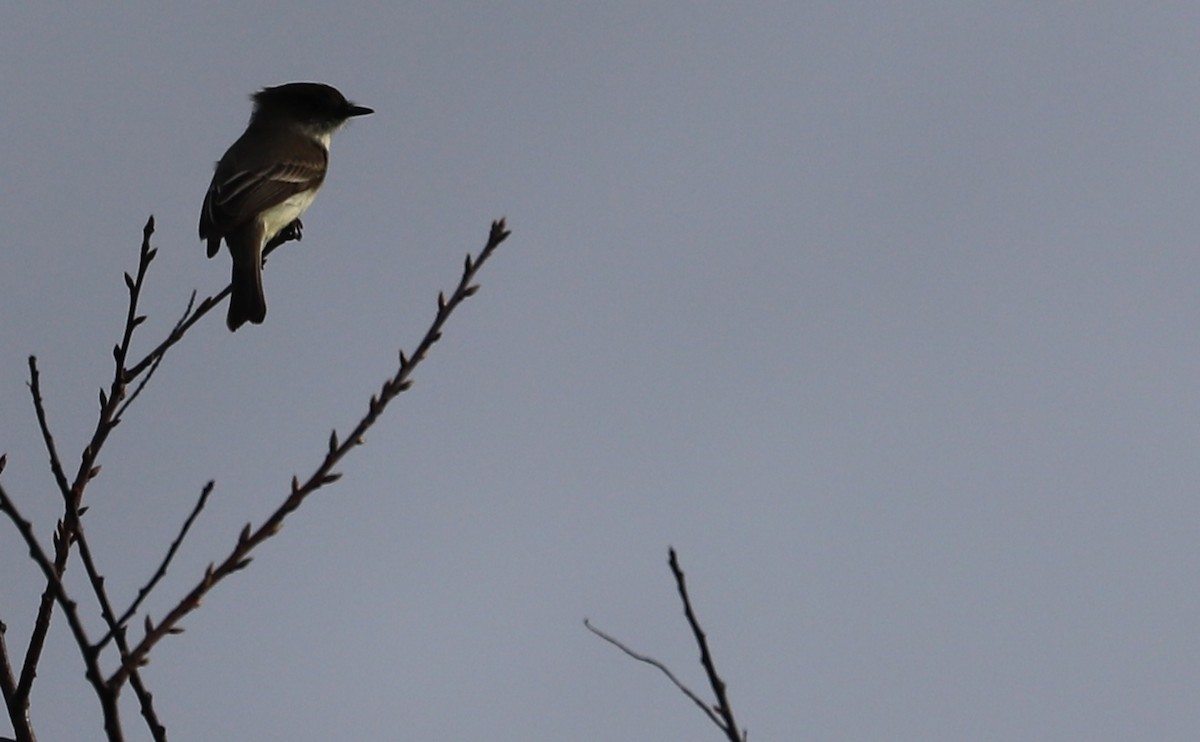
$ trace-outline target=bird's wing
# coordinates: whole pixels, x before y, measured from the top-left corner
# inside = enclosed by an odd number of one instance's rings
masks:
[[[265,169],[257,170],[242,170],[225,174],[219,168],[206,196],[202,217],[202,236],[209,230],[204,229],[205,222],[212,226],[234,226],[284,201],[292,195],[319,186],[325,174],[325,166],[316,166],[310,161],[279,162]]]
[[[209,240],[209,256],[215,253],[222,235],[294,195],[320,186],[325,176],[327,167],[327,151],[314,143],[311,156],[267,162],[252,162],[261,158],[250,156],[248,166],[235,170],[226,164],[237,159],[226,156],[218,165],[203,204],[199,227],[200,238]]]

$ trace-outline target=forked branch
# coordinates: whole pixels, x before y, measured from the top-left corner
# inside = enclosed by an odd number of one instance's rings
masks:
[[[340,478],[334,467],[354,448],[363,443],[365,434],[392,400],[411,386],[411,374],[424,359],[430,348],[440,339],[442,327],[457,306],[479,289],[473,282],[477,272],[510,233],[502,219],[493,222],[487,243],[477,258],[467,255],[459,283],[449,298],[439,293],[436,316],[410,358],[400,351],[398,371],[384,382],[379,392],[371,396],[366,413],[347,436],[340,439],[335,429],[330,437],[326,453],[322,461],[304,482],[293,476],[289,492],[276,510],[257,529],[247,523],[229,554],[218,564],[210,564],[201,580],[156,624],[146,617],[144,637],[129,651],[122,664],[109,678],[110,685],[118,686],[138,667],[145,663],[152,648],[167,635],[181,632],[180,621],[199,606],[204,596],[225,578],[249,565],[255,548],[280,531],[287,516],[298,508],[310,494]]]
[[[685,615],[700,651],[700,661],[705,670],[711,688],[716,698],[716,703],[709,703],[679,680],[666,665],[650,656],[635,651],[617,639],[595,627],[585,617],[584,624],[587,629],[634,659],[652,666],[663,672],[679,690],[702,710],[705,714],[725,735],[732,742],[747,742],[749,733],[738,729],[728,697],[725,683],[718,673],[710,652],[706,636],[696,617],[687,591],[685,576],[679,565],[675,549],[669,548],[669,563],[683,606]]]

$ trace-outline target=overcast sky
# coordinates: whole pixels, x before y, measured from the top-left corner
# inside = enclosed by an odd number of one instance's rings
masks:
[[[26,356],[38,355],[49,417],[71,471],[95,421],[97,388],[107,385],[143,223],[153,213],[158,227],[135,356],[166,334],[192,291],[217,292],[229,278],[228,254],[207,261],[195,227],[213,163],[244,128],[254,89],[295,80],[323,80],[376,111],[337,135],[325,190],[305,216],[305,238],[275,254],[265,272],[268,320],[230,335],[218,310],[173,351],[105,449],[84,522],[111,592],[125,604],[147,577],[208,478],[217,480],[211,503],[146,611],[158,619],[251,522],[259,523],[322,457],[330,429],[349,430],[404,348],[411,350],[493,218],[508,216],[512,233],[406,393],[341,468],[345,478],[313,499],[154,654],[145,675],[172,740],[717,740],[720,733],[664,678],[586,632],[583,617],[664,662],[708,695],[665,560],[675,545],[739,719],[757,740],[1193,740],[1200,737],[1200,252],[1200,8],[1186,3],[775,2],[771,3],[398,3],[8,4],[0,30],[0,225],[0,449],[9,455],[3,481],[48,545],[59,506],[27,391]],[[43,740],[98,739],[101,715],[59,614],[34,689],[33,721]],[[11,651],[21,656],[42,585],[11,524],[0,522],[0,611]],[[147,739],[129,692],[122,698],[129,739]],[[86,597],[76,561],[67,586]]]

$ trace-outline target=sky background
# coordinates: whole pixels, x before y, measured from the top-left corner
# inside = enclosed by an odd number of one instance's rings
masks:
[[[313,498],[155,654],[145,674],[172,740],[717,740],[721,734],[661,676],[586,632],[584,616],[708,693],[665,561],[674,544],[739,719],[757,740],[1193,740],[1200,736],[1200,287],[1200,7],[1189,3],[776,2],[772,3],[397,3],[8,4],[0,31],[0,225],[0,449],[9,455],[3,481],[47,543],[60,508],[28,396],[26,356],[38,355],[49,417],[71,472],[95,421],[97,389],[107,385],[143,223],[153,213],[159,230],[133,355],[140,357],[168,331],[194,288],[207,296],[228,281],[228,255],[207,261],[195,227],[213,163],[245,127],[252,90],[289,81],[322,80],[378,111],[337,135],[325,189],[305,217],[305,239],[275,254],[266,269],[267,323],[230,334],[215,311],[172,353],[104,450],[85,523],[112,594],[123,605],[146,579],[208,478],[217,490],[147,611],[158,618],[232,545],[244,522],[260,522],[322,458],[330,429],[349,430],[404,349],[412,349],[494,217],[507,216],[513,232],[404,394],[341,468],[345,478]],[[101,717],[59,613],[34,692],[33,718],[42,740],[97,739]],[[0,523],[0,612],[13,654],[23,653],[41,584],[13,527]],[[130,739],[148,739],[128,691],[123,714]],[[67,585],[86,598],[77,561]]]

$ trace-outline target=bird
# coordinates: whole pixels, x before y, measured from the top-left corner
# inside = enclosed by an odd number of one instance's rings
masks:
[[[276,238],[299,239],[301,225],[299,219],[315,198],[327,174],[331,136],[350,119],[374,113],[373,109],[352,103],[333,86],[314,82],[294,82],[262,89],[252,95],[253,109],[247,128],[218,161],[201,210],[198,237],[207,243],[207,257],[215,257],[223,239],[232,257],[231,293],[226,322],[231,332],[247,323],[260,324],[265,320],[266,306],[262,283],[262,260],[264,248]]]

